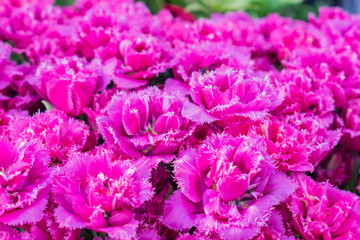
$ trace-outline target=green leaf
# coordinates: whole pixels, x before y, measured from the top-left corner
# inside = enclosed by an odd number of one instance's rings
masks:
[[[74,0],[55,0],[55,1],[54,5],[63,6],[67,6],[71,5],[76,1]]]
[[[50,103],[44,100],[41,101],[45,107],[47,111],[50,111],[56,108]]]
[[[186,0],[169,0],[168,2],[171,4],[184,7],[186,4]]]
[[[15,44],[10,40],[8,40],[4,41],[9,44],[13,47],[15,47]]]
[[[166,3],[166,1],[164,0],[137,0],[138,2],[140,1],[145,3],[148,7],[151,13],[154,14],[158,13],[164,6]]]
[[[15,62],[16,62],[17,65],[20,65],[24,63],[25,62],[30,62],[30,61],[25,54],[20,54],[13,52],[12,52],[10,57],[10,61],[11,60]]]

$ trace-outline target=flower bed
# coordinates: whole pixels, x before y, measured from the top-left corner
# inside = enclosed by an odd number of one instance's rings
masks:
[[[175,12],[168,7],[153,16],[143,3],[130,0],[79,0],[69,7],[53,6],[51,0],[3,0],[0,4],[0,193],[0,236],[4,239],[191,239],[360,239],[360,202],[358,195],[360,132],[360,16],[349,14],[338,8],[320,8],[318,17],[309,14],[308,23],[272,14],[264,18],[254,19],[242,12],[229,12],[223,15],[213,14],[211,19],[195,19],[177,7]]]

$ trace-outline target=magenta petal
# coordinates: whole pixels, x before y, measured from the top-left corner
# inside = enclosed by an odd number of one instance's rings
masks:
[[[173,114],[164,114],[158,118],[155,123],[154,127],[154,131],[158,134],[166,133],[167,132],[172,130],[173,131],[178,131],[181,123],[179,117]]]
[[[114,81],[116,85],[118,88],[127,89],[131,89],[140,87],[148,84],[148,81],[136,79],[130,77],[122,76],[115,75],[114,77]]]
[[[222,233],[225,239],[250,239],[253,237],[257,235],[260,230],[260,226],[253,226],[255,227],[246,228],[242,228],[232,227],[224,230],[223,233]]]
[[[249,178],[246,176],[225,176],[227,177],[223,177],[218,180],[216,185],[219,192],[221,196],[221,199],[225,202],[232,201],[242,197],[247,190],[248,188],[249,182]]]
[[[0,166],[5,169],[9,169],[8,168],[11,164],[14,157],[15,153],[14,147],[12,146],[11,142],[5,141],[0,141],[0,150],[1,148],[0,155],[0,160],[1,158]]]
[[[177,161],[175,167],[175,177],[181,189],[182,193],[188,197],[191,201],[196,202],[200,202],[202,199],[202,192],[206,189],[205,180],[202,178],[200,170],[196,168],[196,164],[195,157],[197,152],[189,150],[182,155]]]
[[[118,211],[113,211],[111,214],[110,218],[108,219],[108,223],[112,225],[113,226],[121,226],[127,224],[133,219],[134,213],[131,212],[125,209],[125,210],[120,212]]]
[[[202,198],[203,208],[205,212],[205,214],[209,215],[213,213],[218,213],[220,209],[221,201],[219,194],[214,190],[210,189],[208,189],[204,191]]]
[[[97,124],[100,133],[105,140],[106,141],[112,144],[115,142],[116,137],[116,133],[113,127],[110,127],[108,123],[109,119],[109,117],[100,117],[96,119]]]
[[[70,212],[66,209],[60,206],[57,209],[56,207],[55,213],[54,215],[58,222],[60,226],[68,229],[73,229],[82,228],[86,227],[88,222],[84,220]]]
[[[175,153],[178,150],[179,146],[179,142],[175,141],[170,141],[166,142],[164,141],[160,141],[162,142],[158,142],[152,151],[153,155],[158,154],[159,156],[164,154],[168,155],[167,154]]]
[[[184,96],[190,94],[190,89],[188,85],[183,82],[180,81],[176,79],[170,78],[168,78],[165,83],[164,90],[166,92],[178,94],[182,96]]]
[[[136,167],[136,174],[137,174],[139,178],[150,179],[151,175],[151,171],[156,167],[161,160],[156,156],[152,156],[148,157],[141,157],[134,161],[134,167]]]
[[[116,239],[119,240],[127,240],[134,239],[134,238],[136,234],[136,230],[138,226],[138,221],[134,220],[122,226],[111,227],[101,228],[94,228],[91,230],[102,232],[104,232],[108,234],[110,238]]]
[[[38,227],[36,226],[38,225],[33,225],[31,228],[31,236],[33,239],[46,240],[51,240],[51,235],[49,235],[49,234]]]
[[[65,81],[57,81],[57,79],[52,80],[46,83],[46,95],[48,96],[49,100],[54,107],[63,111],[68,114],[75,114],[74,109],[74,101],[73,103],[71,88],[70,90],[67,86],[67,82]]]
[[[211,115],[204,110],[200,107],[192,103],[188,102],[184,102],[182,112],[183,116],[195,122],[204,123],[210,123],[215,121],[219,119]]]
[[[183,194],[179,191],[176,191],[169,199],[165,204],[164,209],[164,214],[162,219],[163,223],[171,228],[176,229],[188,229],[194,226],[194,222],[198,214],[203,212],[201,203],[195,203],[191,201]]]
[[[159,240],[161,239],[156,230],[154,229],[142,229],[140,233],[138,231],[137,235],[138,239],[145,240]]]
[[[121,141],[118,141],[119,146],[121,147],[123,151],[131,156],[135,157],[139,158],[137,157],[142,157],[143,155],[142,153],[133,146],[133,144],[129,143],[130,142],[123,140],[119,140]]]
[[[0,216],[0,222],[3,223],[11,225],[19,225],[29,223],[35,223],[41,220],[44,211],[47,204],[48,200],[49,189],[43,189],[38,195],[38,196],[34,202],[29,206],[21,209],[18,209],[8,212],[5,213]]]
[[[122,120],[124,129],[128,135],[134,135],[138,132],[140,131],[140,117],[138,113],[130,110],[130,111],[124,113]],[[130,109],[128,109],[126,107],[125,111]]]
[[[98,210],[92,213],[94,214],[89,218],[90,220],[86,227],[91,229],[92,228],[100,228],[107,227],[109,225],[107,221],[106,221],[104,216],[104,212],[100,210]]]
[[[111,57],[113,58],[110,58],[103,63],[102,66],[103,71],[104,75],[109,76],[111,78],[115,77],[114,76],[114,72],[118,63],[118,59],[114,58],[116,57]]]
[[[83,113],[83,108],[87,107],[91,107],[94,95],[97,91],[102,91],[109,79],[100,67],[96,67],[95,64],[91,64],[85,59],[74,56],[60,57],[56,57],[48,57],[43,59],[36,69],[35,77],[29,81],[46,101],[49,101],[54,107],[63,111],[69,115],[73,115],[77,116]]]
[[[244,210],[242,214],[249,222],[255,221],[255,219],[265,215],[269,208],[278,204],[283,201],[295,191],[296,186],[294,182],[282,172],[274,171],[271,177],[267,177],[269,178],[264,189],[259,189],[263,195],[262,197],[258,198],[256,202]]]

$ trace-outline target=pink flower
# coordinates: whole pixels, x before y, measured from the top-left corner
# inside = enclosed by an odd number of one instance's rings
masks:
[[[152,198],[154,199],[146,202],[137,212],[135,219],[139,220],[139,224],[141,227],[137,229],[137,239],[147,239],[151,240],[170,239],[175,239],[179,233],[175,230],[171,229],[164,225],[161,219],[164,209],[164,203],[163,199]]]
[[[48,5],[52,5],[53,4],[53,0],[5,0],[1,2],[3,3],[1,4],[8,5],[9,5],[13,7],[19,7],[17,8],[23,7],[27,5],[36,4]]]
[[[120,54],[120,59],[111,59],[107,62],[112,65],[115,60],[114,76],[113,74],[115,84],[120,88],[129,89],[147,85],[151,79],[155,77],[160,73],[165,72],[166,69],[173,67],[175,63],[174,60],[171,45],[163,39],[159,39],[148,35],[136,34],[129,32],[129,36],[121,41],[119,46]]]
[[[108,145],[105,143],[99,145],[86,153],[92,156],[97,156],[97,155],[106,153],[109,158],[111,158],[111,160],[112,162],[118,160],[127,160],[132,158],[131,156],[127,154],[119,147],[115,145]]]
[[[74,154],[69,160],[67,164],[61,169],[54,180],[53,195],[58,207],[55,211],[55,217],[61,228],[72,229],[76,229],[87,228],[95,231],[107,233],[111,238],[120,239],[130,239],[135,236],[138,223],[134,218],[134,210],[153,196],[153,190],[149,181],[150,173],[145,173],[150,170],[139,165],[135,165],[128,161],[119,161],[111,162],[105,153],[94,157],[88,155]]]
[[[309,144],[307,137],[302,130],[298,128],[277,119],[274,117],[269,119],[265,119],[256,123],[250,127],[247,134],[254,134],[260,136],[262,136],[265,142],[267,151],[276,166],[281,170],[285,172],[292,171],[296,171],[303,172],[308,171],[313,172],[314,167],[308,159],[312,151],[311,147]],[[238,125],[244,125],[241,121]]]
[[[8,112],[6,112],[2,109],[0,109],[0,136],[7,138],[10,136],[10,127],[12,124],[14,122],[23,117],[25,117],[29,114],[27,112],[23,111],[11,110]]]
[[[230,11],[224,14],[215,13],[211,16],[211,20],[209,21],[206,19],[199,19],[197,29],[201,30],[200,31],[201,37],[205,36],[213,41],[219,39],[222,41],[231,41],[234,45],[239,46],[244,46],[248,47],[253,50],[261,49],[267,46],[265,39],[259,34],[259,30],[255,20],[243,11],[238,11],[234,12]],[[213,29],[209,29],[208,25],[214,25]],[[205,21],[208,21],[208,24],[204,24]],[[220,37],[216,38],[218,34]]]
[[[10,134],[12,139],[16,139],[20,138],[26,141],[33,139],[37,139],[47,147],[45,148],[49,151],[53,164],[66,162],[71,153],[85,151],[93,148],[96,144],[97,139],[94,133],[90,131],[89,127],[82,122],[76,119],[70,118],[61,111],[53,110],[43,113],[36,114],[32,117],[25,117],[18,119],[11,124],[10,129]]]
[[[5,2],[11,2],[15,6],[7,5],[3,6],[3,0],[0,5],[0,11],[4,11],[0,18],[0,39],[11,41],[15,46],[15,52],[22,54],[35,65],[39,64],[44,57],[50,55],[60,57],[75,55],[76,42],[71,38],[77,25],[76,20],[69,20],[74,16],[78,15],[78,11],[71,7],[67,7],[53,6],[55,0],[5,0]]]
[[[328,153],[328,155],[322,161],[315,170],[316,180],[319,181],[328,181],[332,184],[338,186],[344,186],[351,179],[353,171],[354,157],[352,153],[347,151],[343,148],[338,149],[334,149]]]
[[[7,94],[5,95],[11,95],[5,97],[5,100],[0,102],[0,105],[3,105],[3,108],[9,111],[12,110],[25,111],[29,113],[27,114],[32,114],[43,108],[43,106],[40,101],[41,99],[40,97],[35,90],[29,83],[24,80],[20,82],[18,86],[14,89],[7,89],[9,90]],[[15,91],[16,96],[13,96],[13,95]]]
[[[348,101],[345,108],[343,108],[341,114],[345,124],[343,132],[343,135],[340,141],[343,146],[351,150],[356,152],[360,151],[360,98],[356,98],[358,99],[353,99]]]
[[[7,111],[12,110],[26,110],[32,113],[37,110],[39,106],[39,102],[40,98],[36,92],[29,84],[26,79],[32,67],[28,64],[24,64],[20,66],[16,65],[14,61],[10,61],[10,55],[13,50],[10,45],[2,42],[0,42],[0,108],[1,108]]]
[[[320,7],[319,10],[319,16],[316,18],[314,14],[309,14],[309,22],[313,25],[322,30],[322,32],[328,36],[333,39],[342,36],[351,26],[355,24],[358,19],[358,15],[351,15],[339,7]]]
[[[172,40],[172,42],[183,42],[186,44],[198,43],[202,41],[208,41],[221,42],[224,38],[222,32],[215,28],[217,27],[214,21],[212,21],[209,19],[201,18],[203,19],[199,19],[192,23],[185,21],[175,21],[173,25],[168,26],[168,29],[166,33],[168,39]]]
[[[298,21],[287,18],[283,18],[275,14],[272,14],[265,18],[260,20],[260,26],[264,32],[266,38],[269,42],[270,50],[276,53],[278,60],[287,60],[294,52],[303,50],[320,48],[325,47],[329,44],[330,41],[331,40],[324,36],[322,32],[313,26],[307,23],[302,21]]]
[[[45,211],[42,219],[38,222],[34,224],[28,224],[24,226],[25,232],[30,234],[32,239],[41,239],[48,240],[46,239],[57,240],[75,240],[79,239],[81,233],[81,229],[71,230],[59,227],[59,224],[56,223],[54,215],[54,210],[57,205],[50,196],[49,202]]]
[[[223,15],[221,14],[213,14],[210,19],[201,18],[192,23],[175,19],[174,23],[167,27],[167,31],[166,32],[167,38],[175,42],[181,42],[188,44],[199,43],[205,41],[210,41],[219,43],[224,42],[228,42],[238,46],[246,46],[252,48],[256,48],[260,47],[265,43],[261,35],[257,33],[257,28],[250,16],[243,12],[240,11],[236,12],[229,12]]]
[[[313,113],[320,116],[325,115],[335,110],[335,101],[336,97],[331,90],[330,85],[331,85],[330,81],[323,84],[314,83],[314,74],[311,73],[309,69],[284,69],[279,75],[278,81],[280,86],[284,86],[286,94],[284,101],[272,112],[278,115],[289,115],[298,112]],[[343,96],[338,98],[344,98],[344,94]],[[341,100],[343,103],[344,99]]]
[[[266,225],[261,228],[261,231],[259,235],[252,239],[255,240],[295,240],[295,236],[288,236],[284,227],[284,225],[282,217],[278,211],[274,210],[273,210],[270,218],[267,222]]]
[[[22,50],[21,52],[26,55],[29,59],[32,64],[37,65],[44,61],[48,56],[57,57],[61,58],[64,57],[75,55],[76,49],[76,43],[70,39],[72,34],[74,26],[55,25],[53,28],[58,32],[52,32],[45,34],[40,37],[35,38],[32,43],[30,43],[26,50]]]
[[[43,98],[48,101],[56,108],[63,111],[67,114],[73,116],[77,116],[82,114],[84,108],[92,106],[93,96],[96,92],[104,90],[107,84],[110,83],[110,80],[100,67],[99,62],[87,63],[84,59],[80,59],[76,57],[59,58],[55,58],[49,59],[41,63],[38,68],[34,78],[31,82],[36,89]]]
[[[296,113],[282,118],[277,118],[273,116],[266,118],[254,121],[244,118],[226,125],[224,131],[233,136],[245,135],[262,137],[266,145],[266,149],[276,167],[284,172],[293,171],[303,172],[308,171],[313,172],[315,167],[319,164],[329,151],[335,147],[340,139],[341,133],[339,129],[335,130],[331,130],[331,125],[334,118],[322,119],[309,115]]]
[[[252,63],[250,50],[248,48],[235,46],[231,44],[209,42],[203,42],[185,46],[180,45],[173,51],[176,51],[177,64],[173,67],[174,77],[189,84],[190,78],[192,73],[198,71],[203,71],[214,70],[224,65],[229,66],[227,67],[241,68],[245,69],[250,67]]]
[[[115,41],[118,45],[118,38],[113,39],[115,37],[113,32],[122,31],[123,26],[117,23],[114,13],[105,10],[105,9],[91,8],[86,14],[83,19],[80,19],[79,24],[77,31],[77,37],[76,41],[78,46],[78,50],[82,56],[88,59],[93,59],[98,51],[112,53],[108,55],[113,57],[118,55],[119,49],[112,45]],[[103,53],[99,56],[102,60],[106,60],[108,58],[102,59],[105,57]],[[106,45],[106,49],[102,50]]]
[[[360,221],[360,202],[357,196],[353,193],[337,189],[327,182],[317,183],[310,178],[302,174],[292,175],[298,184],[298,188],[295,193],[288,199],[287,204],[292,218],[292,222],[297,233],[305,239],[360,239],[360,231],[359,227]]]
[[[148,239],[150,240],[157,239],[159,240],[163,238],[170,239],[175,239],[178,234],[178,232],[165,226],[161,220],[164,212],[164,200],[172,189],[170,181],[171,176],[169,175],[171,174],[164,166],[160,165],[151,172],[151,182],[154,189],[154,195],[152,199],[143,204],[140,208],[136,210],[136,214],[135,219],[139,220],[141,228],[138,228],[137,233],[137,239]]]
[[[5,14],[2,14],[0,18],[0,38],[3,40],[8,40],[15,44],[16,47],[20,49],[24,49],[28,47],[37,37],[47,32],[52,27],[56,24],[57,20],[61,18],[62,14],[62,11],[60,7],[55,7],[51,5],[41,4],[40,1],[36,1],[37,4],[27,4],[20,8],[10,7],[5,5],[6,9]],[[0,6],[0,8],[4,6]]]
[[[195,128],[191,135],[187,137],[186,143],[188,146],[186,147],[192,148],[196,148],[202,144],[207,137],[217,134],[221,133],[221,129],[214,124],[197,124]]]
[[[99,1],[91,0],[76,0],[73,6],[77,8],[80,13],[85,15],[87,13],[91,12],[95,12],[99,10],[117,14],[120,15],[125,15],[128,19],[128,24],[135,24],[141,22],[145,20],[149,20],[152,16],[149,10],[146,5],[142,2],[136,2],[133,0],[115,0],[117,1],[109,0],[97,0]],[[122,21],[126,22],[123,18]]]
[[[34,225],[32,225],[30,231],[31,239],[42,239],[63,240],[75,240],[79,239],[81,233],[80,229],[73,230],[69,230],[64,228],[60,228],[58,224],[54,222],[56,221],[49,214],[45,214],[43,218],[38,224]]]
[[[357,77],[360,72],[359,68],[357,66],[357,54],[350,49],[344,46],[329,46],[325,51],[322,49],[317,49],[299,50],[295,52],[285,65],[289,70],[285,70],[285,74],[283,80],[288,81],[290,80],[290,85],[294,84],[301,85],[305,93],[309,94],[309,100],[302,100],[302,102],[314,101],[317,97],[312,94],[312,93],[323,95],[325,99],[319,102],[322,104],[314,107],[319,108],[327,108],[330,110],[331,105],[335,105],[331,108],[338,107],[343,107],[346,102],[346,98],[354,95],[358,95],[359,87],[356,83],[357,81]],[[297,95],[294,88],[293,94]],[[333,104],[329,98],[333,98]],[[303,75],[303,77],[299,77],[299,75]]]
[[[293,192],[295,187],[291,180],[284,174],[276,170],[272,164],[266,152],[264,143],[260,138],[242,137],[236,138],[224,135],[209,138],[198,150],[185,150],[175,162],[175,177],[180,189],[174,193],[166,203],[163,220],[164,224],[174,229],[189,229],[195,226],[200,232],[220,234],[223,239],[248,239],[256,235],[269,216],[269,211]]]
[[[183,115],[195,122],[211,122],[218,120],[232,121],[240,117],[248,117],[254,119],[262,118],[263,117],[282,102],[284,96],[282,91],[275,88],[270,82],[269,78],[257,73],[249,73],[225,67],[224,67],[202,74],[198,72],[193,73],[189,82],[190,88],[190,96],[194,103],[188,102],[184,103]]]
[[[184,140],[189,135],[191,130],[189,121],[185,119],[181,116],[181,104],[176,97],[165,93],[154,87],[131,93],[120,92],[115,95],[106,110],[106,115],[98,118],[98,125],[100,133],[108,144],[115,144],[119,146],[127,153],[135,157],[139,157],[143,155],[166,155],[175,153]]]
[[[296,130],[301,132],[305,139],[307,148],[310,150],[310,153],[308,161],[310,163],[315,167],[320,163],[330,150],[332,150],[338,143],[340,139],[341,135],[340,129],[333,130],[331,125],[334,120],[332,116],[329,118],[319,118],[319,117],[306,114],[296,113],[292,115],[286,116],[281,120],[288,124],[291,124]]]
[[[96,7],[93,7],[84,12],[84,16],[78,21],[78,27],[76,30],[76,38],[72,40],[77,43],[78,53],[79,51],[81,56],[91,59],[98,57],[104,61],[112,57],[120,58],[120,53],[119,44],[124,38],[129,37],[129,31],[138,33],[138,34],[147,28],[151,29],[154,19],[145,5],[141,2],[134,3],[133,1],[118,1],[114,2],[108,1],[101,1],[90,3],[92,1],[76,1],[81,4],[75,4],[76,7],[81,8],[96,4]],[[110,7],[112,11],[109,11]]]
[[[112,88],[110,89],[106,89],[100,93],[95,94],[93,97],[94,98],[93,103],[91,108],[84,108],[83,110],[87,117],[88,124],[92,127],[91,128],[97,131],[98,130],[97,128],[96,119],[102,115],[105,115],[106,111],[106,107],[110,102],[112,98],[116,93],[119,90],[116,88]]]
[[[16,75],[12,76],[11,86],[9,86],[1,91],[0,92],[0,107],[8,111],[12,110],[27,111],[30,115],[36,112],[42,108],[41,99],[35,90],[29,83],[27,80],[28,76],[28,66],[23,65],[18,67]]]
[[[19,68],[18,68],[14,62],[10,61],[11,49],[12,51],[11,45],[10,45],[6,43],[0,42],[0,90],[2,90],[8,87],[12,84],[12,82],[17,75],[22,75],[22,73]]]
[[[29,223],[35,223],[39,221],[43,215],[43,211],[46,207],[49,190],[48,184],[51,178],[51,169],[48,167],[50,159],[45,150],[41,145],[34,141],[25,141],[19,140],[15,142],[11,142],[3,139],[0,142],[0,155],[1,169],[0,176],[1,192],[0,223],[12,225],[19,225]]]

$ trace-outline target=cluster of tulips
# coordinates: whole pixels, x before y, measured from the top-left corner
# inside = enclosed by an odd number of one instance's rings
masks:
[[[281,240],[285,239],[326,240],[341,240],[360,239],[359,159],[357,155],[360,150],[360,16],[349,14],[338,8],[320,8],[318,17],[310,14],[307,22],[281,17],[275,14],[255,19],[242,12],[215,13],[210,19],[197,19],[177,6],[169,6],[153,16],[143,3],[130,0],[77,0],[69,7],[54,6],[52,0],[0,0],[0,239],[72,240],[77,239],[139,239],[149,240],[172,239],[187,240],[208,239]]]

